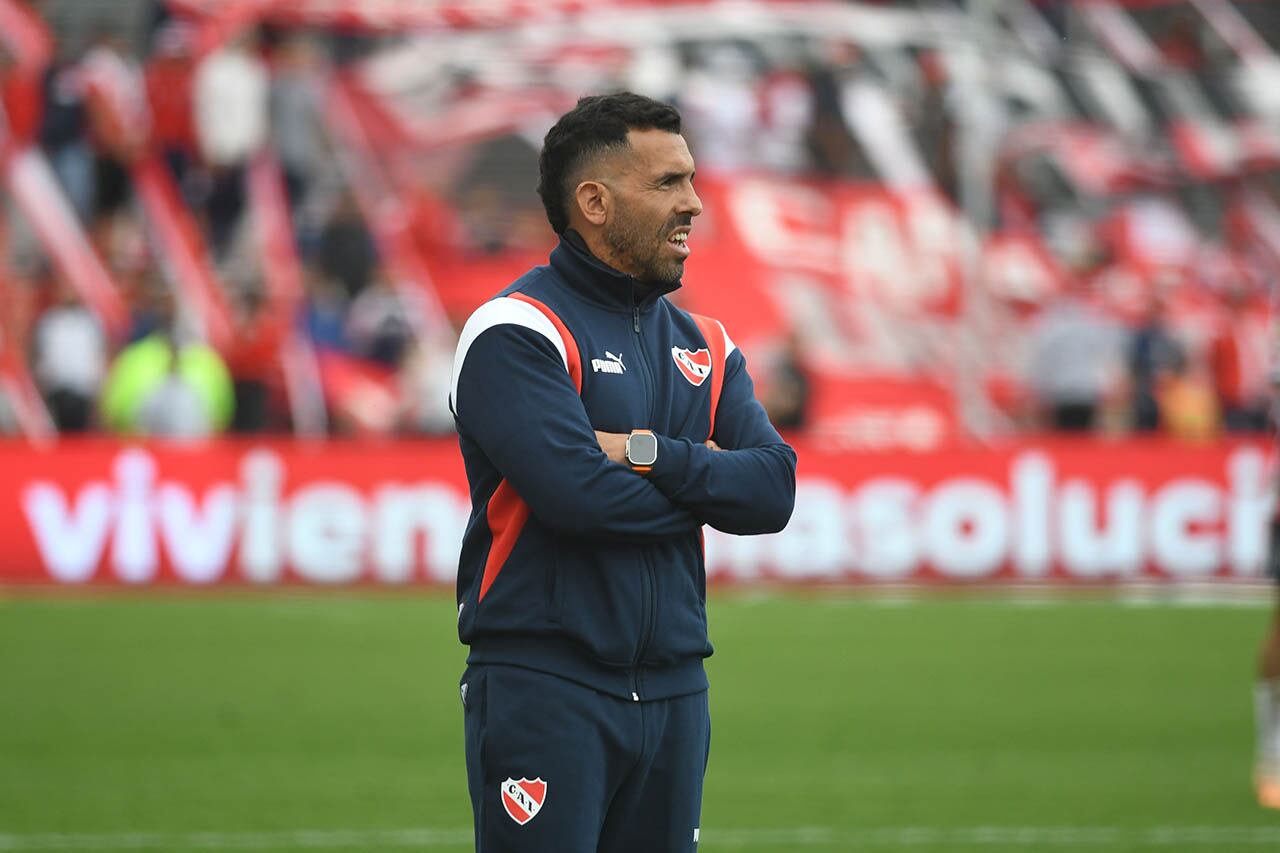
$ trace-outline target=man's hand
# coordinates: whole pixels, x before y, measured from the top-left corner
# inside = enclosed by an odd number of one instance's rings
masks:
[[[625,453],[626,444],[629,434],[619,434],[594,431],[601,449],[611,461],[625,465],[627,464]]]
[[[596,430],[595,433],[599,446],[610,460],[619,464],[627,465],[626,452],[626,443],[630,433],[609,433]],[[715,442],[709,439],[704,444],[714,451],[723,450]]]

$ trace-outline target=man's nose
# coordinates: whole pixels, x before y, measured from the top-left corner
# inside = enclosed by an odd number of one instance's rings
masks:
[[[703,208],[701,200],[690,184],[681,199],[681,205],[678,212],[685,213],[695,217],[701,214]]]

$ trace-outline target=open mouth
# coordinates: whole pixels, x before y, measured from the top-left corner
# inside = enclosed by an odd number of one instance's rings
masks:
[[[668,238],[667,243],[671,246],[682,256],[688,256],[690,252],[687,242],[690,233],[688,229],[678,229],[671,234]]]

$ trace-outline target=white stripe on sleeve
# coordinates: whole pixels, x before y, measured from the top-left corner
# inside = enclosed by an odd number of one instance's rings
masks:
[[[537,332],[547,338],[557,350],[567,371],[568,360],[564,341],[552,322],[536,307],[526,302],[508,297],[499,297],[483,304],[468,319],[461,332],[453,364],[450,397],[450,403],[456,415],[458,382],[468,351],[476,339],[485,331],[498,325],[511,324],[522,326]]]
[[[718,320],[716,320],[717,325],[719,326],[724,338],[725,348],[725,354],[726,360],[737,348],[735,344],[729,336],[722,322]]]

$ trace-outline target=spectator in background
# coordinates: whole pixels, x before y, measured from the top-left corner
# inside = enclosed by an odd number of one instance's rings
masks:
[[[156,357],[156,363],[164,365],[164,372],[148,385],[140,398],[132,424],[132,431],[145,436],[184,439],[206,438],[225,429],[233,407],[229,378],[215,351],[206,347],[147,339],[132,346],[143,350],[155,345],[157,353],[163,345],[163,361]]]
[[[451,334],[439,334],[433,337],[418,337],[411,341],[397,376],[397,381],[401,406],[399,421],[401,428],[408,432],[435,435],[452,434],[456,429],[449,403],[452,375],[452,358],[457,346],[457,337]]]
[[[685,130],[698,154],[699,167],[709,172],[731,172],[752,169],[758,165],[756,146],[761,119],[756,86],[758,76],[751,57],[738,46],[731,44],[717,44],[702,47],[680,90],[679,95]]]
[[[506,250],[510,243],[510,237],[515,212],[512,205],[504,200],[499,189],[491,184],[476,184],[464,189],[456,205],[456,220],[461,233],[460,240],[469,250],[483,254],[497,254]]]
[[[226,354],[226,364],[232,379],[235,402],[231,431],[237,433],[257,433],[267,430],[272,423],[271,390],[280,360],[279,355],[284,332],[282,321],[287,320],[270,312],[262,291],[256,286],[249,286],[236,297],[236,336]]]
[[[1166,375],[1171,374],[1183,359],[1182,349],[1168,329],[1166,320],[1167,308],[1163,297],[1156,295],[1151,298],[1145,317],[1132,336],[1128,352],[1128,364],[1133,396],[1133,428],[1141,433],[1159,430],[1161,409],[1157,397],[1159,383]]]
[[[190,42],[191,34],[188,25],[172,22],[159,29],[155,35],[152,58],[145,72],[145,83],[153,121],[152,143],[160,153],[173,176],[187,198],[193,198],[188,177],[196,158],[196,138],[192,87],[194,68]]]
[[[195,127],[201,154],[210,171],[210,184],[206,207],[212,248],[220,258],[227,254],[245,203],[245,177],[247,163],[266,140],[268,125],[269,76],[266,66],[257,54],[257,39],[254,33],[246,32],[204,59],[196,68],[194,86]]]
[[[148,231],[138,207],[132,206],[113,216],[97,233],[96,247],[130,313],[130,325],[125,342],[130,342],[150,332],[155,326],[140,327],[146,323],[144,316],[153,289],[165,290],[166,286],[158,271],[157,261],[148,242],[152,235]]]
[[[1096,311],[1076,295],[1067,294],[1058,297],[1049,305],[1031,333],[1030,347],[1029,382],[1053,429],[1068,432],[1087,432],[1094,429],[1100,404],[1122,373],[1123,335],[1118,326],[1109,318]]]
[[[83,223],[91,222],[95,204],[95,172],[93,152],[87,137],[88,119],[83,87],[75,66],[64,58],[56,58],[43,76],[43,111],[38,133],[39,142],[68,198]]]
[[[80,301],[74,290],[66,283],[57,283],[56,303],[37,317],[34,325],[32,340],[32,363],[34,376],[53,421],[60,432],[81,432],[89,430],[94,424],[94,410],[107,362],[107,344],[105,334],[96,317]]]
[[[955,160],[956,146],[955,106],[948,102],[948,72],[941,52],[934,50],[922,53],[918,59],[923,86],[919,99],[912,105],[914,109],[910,119],[916,128],[926,166],[940,189],[954,201],[959,198],[958,179]]]
[[[166,282],[156,271],[141,271],[127,279],[133,290],[131,297],[130,326],[128,336],[128,343],[134,343],[160,330],[171,318],[173,297]]]
[[[1251,343],[1259,337],[1254,332],[1255,323],[1249,312],[1249,298],[1242,288],[1236,287],[1228,291],[1224,305],[1226,316],[1216,329],[1208,350],[1208,365],[1225,429],[1232,431],[1259,431],[1267,428],[1268,406],[1265,370],[1266,355],[1265,342],[1261,351],[1253,351]]]
[[[813,97],[813,120],[806,138],[813,167],[819,175],[863,179],[872,176],[874,172],[846,119],[844,103],[850,87],[857,86],[864,73],[860,51],[854,43],[842,40],[827,43],[822,61],[811,68],[808,77]]]
[[[219,354],[207,345],[193,338],[180,322],[173,301],[164,302],[165,315],[159,329],[122,350],[112,364],[104,388],[101,404],[103,421],[110,430],[126,434],[190,439],[206,437],[224,431],[231,422],[234,409],[234,391],[229,373]]]
[[[95,226],[106,221],[129,203],[133,194],[129,169],[150,139],[151,123],[144,76],[138,61],[127,51],[118,35],[105,31],[97,37],[94,45],[81,61],[78,73],[84,88],[89,126],[95,153]]]
[[[795,327],[788,336],[785,347],[772,367],[763,386],[762,404],[775,428],[782,430],[801,430],[808,424],[808,411],[811,392],[811,382],[804,364],[802,331]]]
[[[7,136],[14,147],[26,147],[35,140],[42,126],[42,78],[37,70],[22,66],[18,57],[7,51],[4,41],[0,39],[0,140]],[[0,223],[7,224],[8,249],[12,256],[9,260],[16,265],[30,268],[37,264],[40,253],[36,246],[36,237],[13,196],[0,202]]]
[[[425,252],[462,249],[466,253],[497,254],[511,250],[523,251],[533,249],[541,255],[546,243],[546,227],[540,201],[526,176],[536,172],[538,152],[526,139],[514,134],[504,134],[478,144],[474,155],[449,193],[453,210],[419,201],[415,213],[429,231],[419,240]],[[529,218],[535,220],[531,231]]]
[[[415,330],[423,327],[421,312],[416,305],[407,304],[403,288],[396,289],[380,267],[375,273],[370,283],[352,302],[347,315],[346,336],[356,354],[387,368],[397,369],[416,336]]]
[[[1215,390],[1203,366],[1195,363],[1184,353],[1179,353],[1158,381],[1157,396],[1161,423],[1166,433],[1180,440],[1202,442],[1218,436],[1220,425],[1220,414]]]
[[[269,98],[271,127],[274,148],[284,173],[287,193],[291,206],[296,208],[303,199],[321,159],[319,121],[319,103],[320,57],[314,42],[307,38],[295,35],[286,37],[273,52]]]
[[[340,285],[319,270],[305,268],[306,295],[301,319],[307,335],[317,348],[345,352],[350,348],[346,333],[346,313],[349,300],[345,296]]]
[[[809,79],[801,68],[788,65],[774,70],[763,77],[760,90],[761,113],[761,127],[758,141],[760,166],[772,172],[783,175],[800,175],[810,172],[809,152],[806,141],[814,116],[814,95]]]
[[[365,287],[378,263],[376,247],[354,198],[348,193],[342,197],[337,207],[322,231],[317,261],[322,272],[329,278],[339,283],[348,298],[353,298]]]

